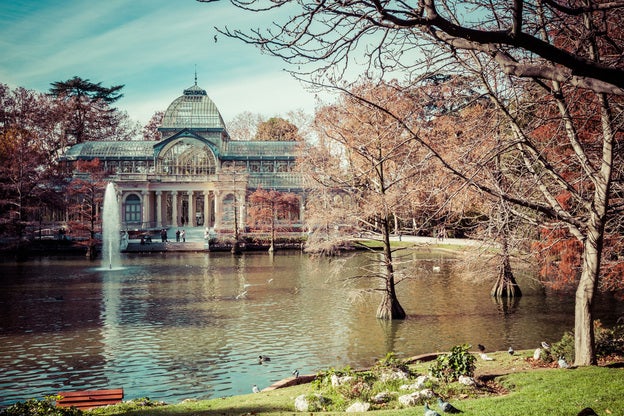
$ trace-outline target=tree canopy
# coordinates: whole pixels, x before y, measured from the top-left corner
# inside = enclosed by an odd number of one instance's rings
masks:
[[[430,79],[446,87],[446,98],[457,104],[445,114],[433,114],[429,120],[406,119],[363,96],[357,97],[381,109],[401,123],[409,134],[432,152],[432,158],[470,186],[508,204],[516,218],[551,229],[562,228],[581,244],[576,295],[575,324],[575,365],[596,363],[592,307],[600,283],[606,231],[619,215],[620,176],[624,82],[624,2],[578,2],[499,0],[488,2],[423,0],[419,2],[350,0],[339,2],[303,0],[283,1],[259,0],[230,0],[236,7],[259,12],[276,12],[273,24],[268,27],[245,31],[226,27],[218,29],[224,34],[255,45],[293,65],[295,75],[313,84],[349,91],[347,81],[354,73],[374,81],[395,76],[405,91]],[[496,129],[487,130],[494,140],[484,141],[485,131],[462,132],[460,142],[473,152],[471,158],[450,159],[438,150],[431,139],[435,120],[461,110],[470,100],[459,96],[440,74],[469,75],[473,92],[489,101],[496,113]],[[424,108],[441,103],[424,94],[415,97]],[[421,130],[422,121],[432,121],[431,126]]]
[[[94,101],[100,100],[108,104],[112,104],[124,96],[120,91],[125,85],[119,85],[108,87],[103,87],[100,82],[94,83],[87,79],[83,79],[75,75],[72,79],[64,81],[51,82],[50,94],[57,98],[70,99],[74,97],[80,100],[83,96]]]
[[[104,140],[125,139],[129,137],[124,133],[129,130],[118,127],[127,124],[127,115],[116,110],[110,106],[124,95],[120,92],[124,85],[118,85],[110,87],[104,87],[99,83],[94,83],[76,76],[68,80],[52,82],[49,94],[57,99],[58,107],[58,117],[64,117],[64,130],[67,144],[71,145],[91,140]]]
[[[257,130],[253,140],[264,141],[299,141],[300,137],[298,133],[298,129],[295,125],[284,119],[279,117],[272,117],[265,121],[258,123]]]

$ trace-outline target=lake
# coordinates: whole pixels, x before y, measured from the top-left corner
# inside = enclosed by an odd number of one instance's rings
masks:
[[[401,357],[436,351],[447,351],[456,344],[484,344],[490,350],[536,348],[543,339],[554,343],[573,326],[573,296],[552,294],[540,289],[529,276],[518,276],[525,296],[512,305],[501,305],[489,296],[491,276],[463,278],[452,271],[455,260],[442,253],[428,251],[409,254],[418,266],[407,274],[411,277],[398,286],[399,300],[410,317],[405,321],[383,322],[374,318],[380,297],[375,280],[357,278],[367,260],[364,253],[337,258],[314,258],[298,252],[252,253],[234,256],[229,253],[162,253],[122,255],[123,268],[116,270],[99,269],[99,264],[80,257],[43,257],[22,263],[0,262],[0,406],[63,391],[124,387],[126,399],[145,397],[173,404],[187,398],[202,399],[250,393],[253,383],[263,388],[298,371],[305,375],[329,368],[366,367],[393,351]],[[623,304],[607,297],[601,301],[596,314],[608,325],[624,314]],[[258,355],[269,355],[272,361],[258,365]]]

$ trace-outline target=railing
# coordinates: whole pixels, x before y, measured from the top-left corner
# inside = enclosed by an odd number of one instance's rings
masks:
[[[173,174],[137,173],[118,173],[110,177],[120,182],[129,181],[144,181],[167,182],[165,183],[174,182],[202,182],[217,181],[219,176],[215,174],[207,175],[182,175],[184,174],[177,175]]]
[[[249,189],[263,188],[267,189],[276,188],[301,188],[303,184],[303,180],[301,175],[296,173],[271,173],[269,174],[260,174],[250,175],[248,185]]]

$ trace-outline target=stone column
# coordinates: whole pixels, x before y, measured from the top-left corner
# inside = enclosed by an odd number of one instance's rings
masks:
[[[203,191],[204,199],[204,213],[203,211],[204,219],[204,227],[206,228],[210,227],[210,208],[211,200],[209,196],[211,194],[207,191]]]
[[[239,231],[242,233],[246,232],[246,201],[245,194],[246,193],[242,192],[237,196],[236,201],[238,205],[237,209],[239,213],[239,218],[238,222],[239,226]]]
[[[177,191],[173,191],[171,192],[172,196],[172,221],[171,225],[174,227],[178,227],[179,226],[178,217],[178,206]]]
[[[187,191],[188,197],[188,222],[187,226],[191,227],[195,225],[195,204],[193,200],[193,191]]]
[[[220,196],[221,192],[219,191],[214,191],[214,203],[215,221],[214,226],[215,230],[219,229],[221,225],[221,211]]]
[[[143,202],[142,209],[143,207],[142,214],[142,228],[149,228],[150,222],[151,224],[150,211],[150,205],[149,201],[150,193],[146,190],[141,191],[142,197],[142,204]]]
[[[159,228],[163,227],[162,226],[162,212],[163,208],[162,199],[162,191],[156,191],[156,226]]]

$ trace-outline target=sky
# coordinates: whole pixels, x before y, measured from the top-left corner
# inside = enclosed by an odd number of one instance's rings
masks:
[[[115,103],[116,108],[127,111],[131,118],[144,124],[157,111],[162,111],[187,88],[193,85],[196,70],[198,82],[219,109],[226,122],[243,112],[259,113],[266,117],[285,116],[288,111],[300,109],[312,115],[315,105],[315,95],[284,71],[286,64],[278,58],[263,54],[255,47],[219,34],[215,43],[215,26],[245,29],[263,26],[261,16],[236,9],[227,2],[201,3],[194,0],[14,0],[0,2],[0,83],[44,92],[48,91],[52,82],[69,80],[75,76],[101,83],[105,87],[123,84],[124,97]]]

